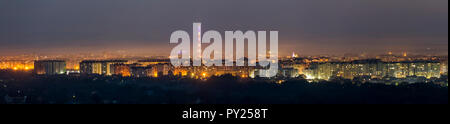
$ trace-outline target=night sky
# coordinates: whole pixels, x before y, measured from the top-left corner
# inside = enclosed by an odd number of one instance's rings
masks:
[[[227,30],[252,30],[279,31],[280,53],[287,55],[294,51],[302,55],[361,53],[379,54],[389,51],[400,52],[404,51],[420,54],[448,54],[448,0],[0,0],[0,55],[11,55],[27,53],[50,54],[60,54],[86,52],[99,52],[123,50],[138,53],[152,55],[157,54],[166,55],[174,45],[169,44],[169,39],[172,32],[178,30],[185,30],[192,34],[192,22],[203,22],[203,31],[210,30],[217,30],[223,34]]]

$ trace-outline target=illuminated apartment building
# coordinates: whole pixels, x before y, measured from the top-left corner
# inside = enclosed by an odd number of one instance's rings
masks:
[[[441,64],[441,68],[440,73],[444,75],[448,75],[448,60],[444,60],[446,61],[442,61]]]
[[[111,67],[112,72],[111,70],[112,75],[128,76],[137,77],[151,77],[168,76],[173,70],[169,63],[165,64],[152,64],[145,66],[141,64],[136,63],[134,64],[112,64]]]
[[[441,71],[441,65],[439,62],[431,61],[418,61],[396,62],[385,62],[378,60],[357,60],[359,61],[345,62],[335,62],[315,63],[311,63],[310,67],[305,70],[305,74],[308,79],[317,79],[328,80],[333,77],[342,77],[348,79],[352,79],[356,77],[368,76],[372,78],[379,78],[388,77],[403,78],[415,76],[420,77],[430,78],[434,77],[439,78]]]
[[[110,60],[100,61],[92,60],[88,60],[86,61],[82,61],[80,64],[80,70],[81,74],[92,74],[103,75],[107,75],[109,76],[113,74],[113,70],[111,69],[111,65],[116,64],[123,64],[127,62],[126,60]]]
[[[165,76],[169,75],[169,73],[171,70],[171,65],[169,64],[158,64],[150,66],[154,69],[152,70],[157,72],[156,73],[160,75],[161,76]],[[155,72],[153,72],[154,75]]]
[[[38,75],[52,75],[65,74],[66,72],[66,62],[61,60],[43,60],[39,61],[35,61],[34,64],[34,73]]]

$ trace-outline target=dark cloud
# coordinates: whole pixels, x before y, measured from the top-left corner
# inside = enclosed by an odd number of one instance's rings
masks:
[[[448,0],[72,0],[68,1],[54,0],[22,1],[0,0],[0,51],[13,51],[31,49],[38,51],[69,47],[84,48],[121,48],[125,49],[136,48],[148,49],[155,48],[169,48],[168,41],[171,32],[182,29],[191,32],[192,22],[202,22],[205,30],[218,30],[222,32],[226,30],[280,30],[280,46],[287,47],[282,52],[296,51],[308,54],[320,54],[330,52],[382,52],[391,49],[411,50],[433,48],[448,53]]]

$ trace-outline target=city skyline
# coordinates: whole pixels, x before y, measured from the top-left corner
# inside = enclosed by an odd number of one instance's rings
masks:
[[[230,122],[234,121],[257,122],[298,119],[300,111],[294,109],[288,104],[448,104],[448,0],[0,0],[0,104],[148,104],[159,106],[149,111],[156,114],[152,120],[175,121],[187,121]],[[275,104],[288,105],[287,109],[278,109]],[[287,110],[296,114],[284,113]]]
[[[174,45],[169,44],[170,33],[178,29],[189,30],[192,22],[202,22],[206,30],[214,29],[220,32],[228,30],[280,30],[280,56],[288,56],[294,51],[302,56],[311,55],[343,55],[348,53],[357,54],[369,54],[373,55],[384,54],[390,51],[399,54],[406,52],[410,54],[427,55],[448,55],[448,0],[411,1],[407,0],[380,0],[376,1],[362,0],[346,0],[342,1],[326,0],[319,1],[313,0],[298,1],[294,0],[272,1],[267,0],[249,1],[216,1],[206,0],[176,1],[172,0],[162,1],[106,1],[102,0],[80,1],[58,1],[45,0],[41,1],[0,1],[0,27],[0,56],[11,56],[24,54],[57,55],[87,53],[96,53],[124,51],[128,54],[135,54],[151,56],[159,55],[167,56]],[[177,4],[182,6],[173,6]]]

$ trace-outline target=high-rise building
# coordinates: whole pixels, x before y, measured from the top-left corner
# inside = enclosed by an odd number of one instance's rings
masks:
[[[389,77],[402,78],[413,77],[413,76],[429,78],[435,77],[438,78],[440,77],[441,70],[441,63],[433,61],[416,61],[394,62],[385,62],[378,60],[357,60],[359,61],[345,62],[333,62],[315,63],[311,63],[309,67],[305,70],[305,74],[308,79],[319,79],[328,80],[332,77],[342,77],[348,79],[352,79],[358,77],[367,76],[373,78],[378,78]]]
[[[106,75],[111,75],[115,73],[113,71],[111,65],[116,64],[123,64],[127,62],[126,60],[107,60],[103,61],[91,60],[85,60],[87,61],[82,61],[80,64],[80,72],[83,74],[89,74]]]
[[[441,62],[441,66],[440,73],[443,75],[448,75],[448,60],[443,61]]]
[[[66,62],[61,60],[41,60],[39,61],[35,61],[34,64],[34,73],[40,75],[55,75],[62,74],[66,73]]]

